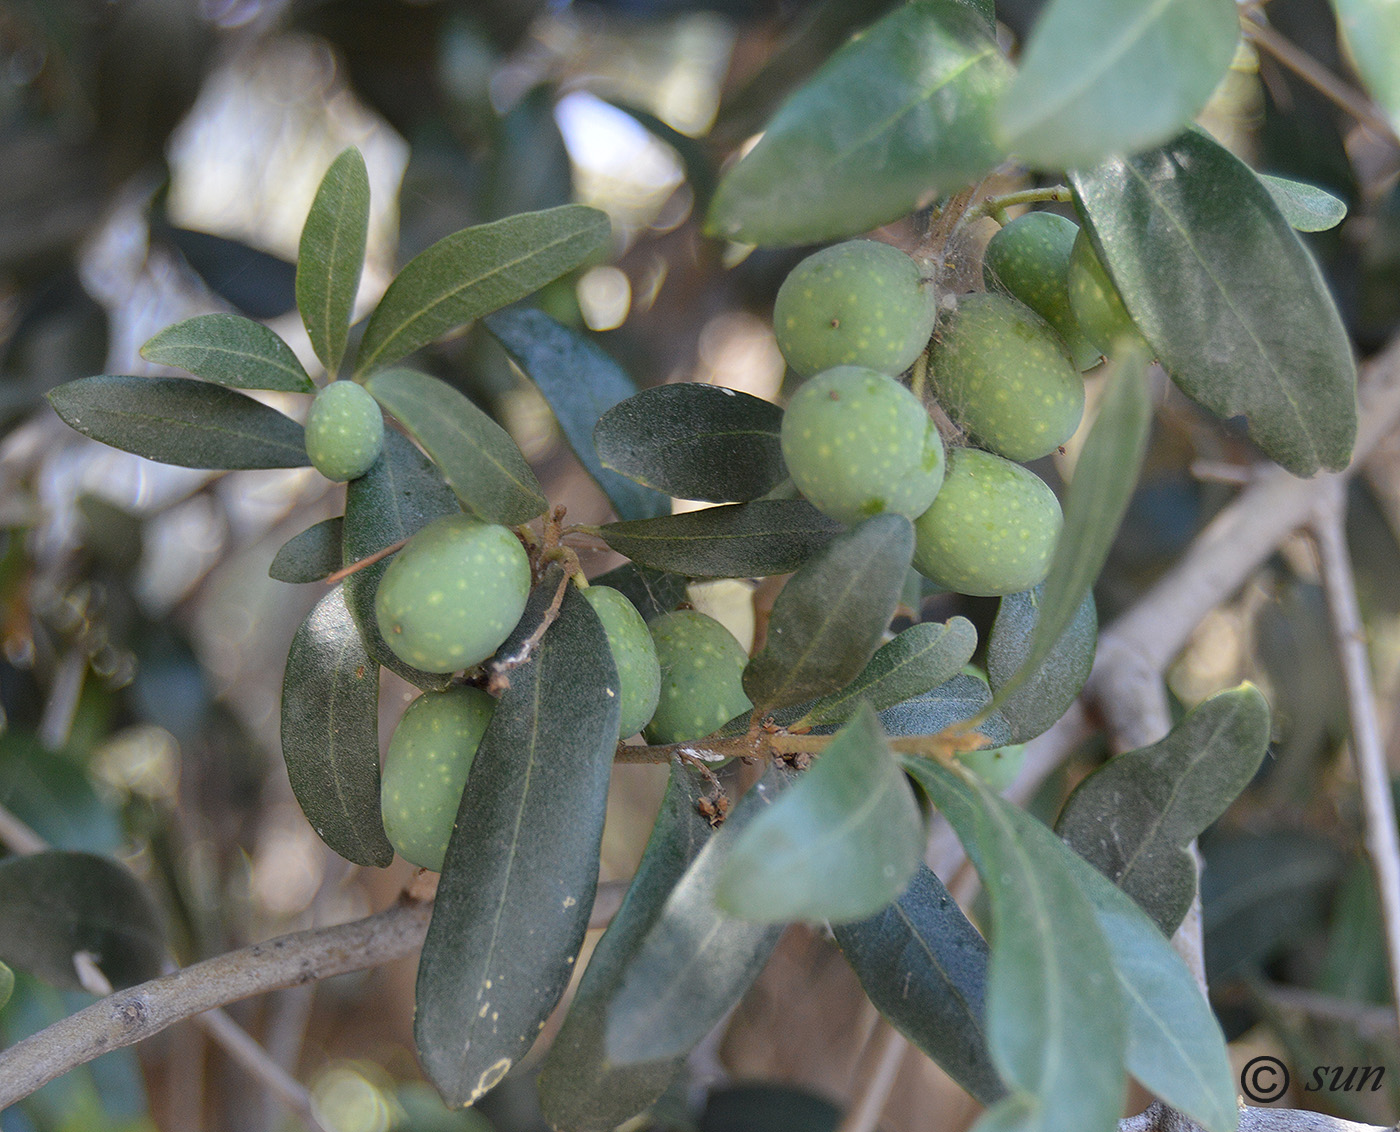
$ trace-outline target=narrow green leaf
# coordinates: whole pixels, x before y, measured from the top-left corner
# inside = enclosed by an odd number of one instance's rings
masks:
[[[1054,0],[1040,14],[1021,59],[1019,69],[998,112],[999,134],[1006,147],[1033,165],[1051,169],[1087,167],[1114,155],[1130,154],[1173,137],[1202,110],[1230,65],[1239,35],[1239,17],[1234,0]]]
[[[988,891],[992,906],[992,944],[986,1003],[986,1032],[992,1059],[1013,1095],[997,1104],[987,1118],[991,1127],[1016,1127],[1013,1116],[1044,1132],[1107,1132],[1115,1128],[1124,1095],[1125,1013],[1109,946],[1092,905],[1068,864],[1069,851],[1047,828],[981,786],[931,760],[905,759],[904,764],[956,830]]]
[[[542,514],[549,504],[521,451],[506,431],[460,392],[439,379],[406,368],[377,372],[365,386],[386,411],[393,415],[428,454],[465,507],[483,519],[512,527]]]
[[[450,1105],[471,1104],[496,1084],[526,1054],[568,984],[586,929],[595,892],[606,801],[619,717],[616,677],[603,628],[582,595],[570,584],[557,616],[526,662],[510,671],[510,680],[475,756],[449,845],[418,972],[415,1029],[419,1059]],[[530,625],[552,598],[560,573],[555,569],[536,590],[522,622]],[[520,630],[502,647],[509,653],[522,647]]]
[[[266,326],[236,314],[214,313],[194,317],[168,327],[149,339],[140,349],[141,356],[154,364],[179,367],[196,376],[221,385],[245,389],[259,389],[310,393],[315,388],[295,354],[278,335]]]
[[[434,465],[403,435],[391,428],[385,432],[383,453],[367,474],[347,483],[346,508],[342,533],[344,565],[354,564],[407,537],[440,516],[461,512],[457,500]],[[423,689],[445,688],[448,676],[424,673],[401,662],[380,635],[374,608],[375,592],[389,560],[385,559],[346,577],[344,599],[373,660]]]
[[[790,773],[771,763],[764,775],[737,803],[718,834],[709,841],[678,881],[628,963],[619,990],[609,1006],[605,1039],[607,1058],[615,1066],[653,1062],[663,1058],[684,1057],[734,1006],[762,969],[781,935],[782,926],[738,920],[720,911],[715,902],[715,885],[736,837],[772,804],[793,778]]]
[[[594,448],[594,430],[600,417],[614,406],[638,393],[634,382],[613,359],[587,339],[533,308],[515,308],[491,315],[484,324],[549,403],[569,445],[609,499],[621,519],[641,519],[669,513],[669,500],[606,467]]]
[[[1079,456],[1064,508],[1064,523],[1045,581],[1041,584],[1037,618],[1029,645],[1014,672],[1002,679],[992,703],[999,707],[1008,702],[1033,677],[1041,678],[1041,666],[1059,646],[1063,636],[1081,615],[1081,608],[1104,564],[1136,485],[1151,425],[1151,409],[1146,386],[1146,356],[1126,342],[1120,355],[1110,359],[1106,388],[1100,408]]]
[[[864,701],[879,711],[933,690],[953,678],[971,658],[977,646],[977,630],[965,618],[955,617],[944,623],[919,623],[904,630],[878,649],[858,677],[843,689],[818,699],[792,727],[797,730],[842,722],[853,713],[858,703]]]
[[[606,1053],[605,1036],[608,1007],[621,986],[629,962],[660,915],[671,892],[712,835],[709,824],[696,807],[707,787],[701,777],[675,762],[659,816],[625,898],[595,948],[562,1025],[543,1061],[539,1079],[540,1104],[551,1126],[583,1132],[609,1132],[656,1101],[675,1078],[683,1063],[683,1054],[627,1065],[613,1065]]]
[[[378,727],[378,668],[369,655],[346,606],[342,587],[336,587],[321,599],[292,639],[282,685],[281,742],[293,793],[315,832],[337,853],[358,865],[386,867],[395,854],[384,832],[380,808],[380,769]]]
[[[1191,712],[1157,744],[1115,757],[1080,784],[1066,803],[1057,821],[1057,832],[1085,858],[1134,899],[1168,936],[1177,929],[1196,893],[1196,866],[1186,847],[1223,813],[1258,771],[1271,735],[1268,704],[1256,688],[1248,684],[1210,698]]]
[[[538,212],[526,213],[460,231],[438,241],[407,263],[387,290],[369,320],[357,355],[356,374],[361,375],[394,362],[452,330],[522,298],[602,252],[610,239],[610,224],[604,212],[573,204]]]
[[[787,583],[773,604],[765,646],[750,662],[743,674],[744,689],[756,708],[764,711],[788,706],[840,689],[859,674],[876,650],[898,602],[913,551],[913,525],[901,514],[881,514],[866,520],[835,539],[810,558]]]
[[[1348,210],[1345,202],[1322,188],[1304,182],[1256,172],[1257,177],[1269,192],[1282,215],[1295,231],[1314,232],[1329,230],[1344,221]]]
[[[724,237],[759,244],[797,244],[856,234],[899,218],[927,199],[959,189],[999,163],[1004,153],[991,140],[992,115],[1011,73],[981,14],[957,0],[915,0],[892,11],[834,53],[822,68],[780,108],[759,141],[722,180],[707,218],[707,230]]]
[[[1070,180],[1095,248],[1121,294],[1127,309],[1170,375],[1183,391],[1221,418],[1244,415],[1251,437],[1276,461],[1297,476],[1344,468],[1350,458],[1356,428],[1355,369],[1349,338],[1318,267],[1253,171],[1208,137],[1192,129],[1159,150],[1109,162],[1087,173],[1070,173]]]
[[[747,920],[778,924],[796,920],[844,922],[869,917],[898,897],[919,867],[924,841],[922,818],[917,802],[871,707],[863,704],[796,784],[736,837],[718,877],[715,894],[719,909]]]
[[[788,476],[779,443],[783,410],[776,405],[742,392],[706,383],[676,383],[649,388],[610,409],[598,422],[593,439],[602,463],[630,478],[674,497],[719,502],[744,502],[764,496]]]
[[[612,549],[643,565],[692,577],[761,577],[794,571],[844,530],[843,525],[821,514],[804,500],[759,500],[650,519],[604,524],[599,533]]]
[[[295,281],[296,302],[313,347],[329,374],[335,375],[344,354],[349,326],[363,268],[369,223],[370,189],[366,165],[358,148],[350,147],[337,156],[324,175],[302,230]]]
[[[167,953],[162,917],[143,885],[126,869],[109,858],[85,852],[52,850],[0,860],[0,960],[63,989],[82,989],[72,957],[80,950],[90,953],[109,982],[118,990],[159,976]]]
[[[47,395],[58,416],[81,434],[124,451],[166,464],[203,469],[242,469],[308,466],[301,425],[247,395],[207,382],[181,378],[158,378],[124,375],[100,375],[64,383]]]
[[[291,583],[306,583],[323,580],[343,566],[342,534],[343,517],[335,517],[316,523],[292,538],[279,549],[269,567],[269,576],[276,580]]]
[[[1005,746],[1013,742],[1010,725],[992,705],[992,693],[987,683],[978,676],[961,673],[932,690],[880,711],[881,724],[890,735],[898,737],[936,734],[965,721],[982,717],[974,730],[986,736],[990,748]]]
[[[0,961],[0,1010],[4,1007],[12,995],[15,983],[14,973],[10,967]]]
[[[990,1060],[984,1030],[984,994],[989,952],[985,941],[935,875],[921,863],[912,882],[898,900],[866,920],[831,926],[837,942],[872,1003],[894,1026],[984,1106],[991,1106],[1007,1092]]]
[[[1341,37],[1351,62],[1369,94],[1388,118],[1393,128],[1400,130],[1400,76],[1394,63],[1400,56],[1400,10],[1386,0],[1332,0]]]
[[[1062,717],[1079,694],[1093,666],[1097,641],[1097,615],[1091,589],[1084,597],[1054,647],[1000,704],[998,709],[1012,728],[1013,742],[1022,743],[1041,734]],[[1044,584],[1032,590],[1002,597],[988,642],[987,669],[992,688],[997,691],[1016,677],[1032,647],[1041,612]]]

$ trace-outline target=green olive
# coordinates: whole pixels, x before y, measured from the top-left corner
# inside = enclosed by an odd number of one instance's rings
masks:
[[[643,733],[651,744],[679,743],[706,736],[753,706],[742,687],[742,674],[749,660],[742,646],[720,622],[695,610],[679,610],[654,619],[650,625],[662,677],[657,709]]]
[[[314,467],[330,480],[342,482],[361,477],[376,462],[382,449],[384,432],[383,416],[376,401],[363,387],[352,381],[337,380],[330,383],[316,394],[305,422],[305,443],[307,455]]]
[[[661,676],[655,645],[643,617],[620,591],[606,586],[594,585],[584,590],[583,594],[604,627],[620,685],[620,715],[619,738],[625,738],[638,732],[651,719],[659,700]]]

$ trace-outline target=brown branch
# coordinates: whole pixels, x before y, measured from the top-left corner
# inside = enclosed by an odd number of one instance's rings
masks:
[[[410,541],[406,538],[389,545],[360,560],[345,566],[329,575],[325,580],[325,585],[332,586],[337,584],[353,574],[373,565],[401,549]]]

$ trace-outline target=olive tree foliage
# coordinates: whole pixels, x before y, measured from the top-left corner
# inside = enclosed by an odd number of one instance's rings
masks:
[[[826,924],[877,1010],[985,1107],[984,1129],[1101,1130],[1116,1126],[1130,1078],[1208,1132],[1232,1132],[1239,1117],[1224,1037],[1195,972],[1169,943],[1198,896],[1193,844],[1256,775],[1270,738],[1270,708],[1252,685],[1221,692],[1082,781],[1050,825],[1004,799],[976,769],[979,755],[1036,741],[1073,708],[1095,661],[1094,589],[1133,497],[1151,430],[1154,374],[1253,443],[1257,456],[1302,479],[1348,467],[1358,427],[1354,348],[1321,271],[1297,234],[1338,222],[1337,199],[1304,183],[1262,176],[1194,122],[1234,60],[1246,14],[1231,0],[1051,0],[1013,60],[998,43],[991,0],[912,0],[873,17],[811,72],[767,99],[762,135],[718,179],[703,221],[711,238],[764,248],[834,242],[903,223],[926,286],[945,315],[976,228],[1027,204],[1072,213],[1134,329],[1107,341],[1061,503],[1064,529],[1035,588],[1004,594],[981,640],[969,621],[921,622],[913,517],[888,512],[839,523],[790,488],[781,405],[699,384],[644,387],[591,339],[530,304],[540,288],[608,255],[608,217],[578,203],[519,213],[452,233],[408,260],[355,334],[349,323],[363,265],[370,199],[363,159],[349,149],[327,170],[303,231],[294,299],[324,373],[309,374],[277,334],[244,314],[201,315],[160,332],[142,354],[190,377],[86,376],[54,388],[48,402],[71,428],[115,448],[181,467],[223,470],[322,466],[299,421],[243,390],[314,398],[329,379],[357,382],[389,420],[377,458],[348,477],[343,516],[302,532],[276,556],[274,578],[326,590],[292,641],[283,686],[282,751],[294,793],[317,836],[355,866],[387,867],[395,853],[381,818],[380,665],[432,694],[470,683],[497,701],[460,793],[417,966],[415,1033],[420,1064],[449,1106],[476,1103],[528,1055],[571,980],[594,904],[610,770],[618,759],[670,765],[670,782],[640,865],[591,958],[538,1074],[544,1115],[558,1128],[607,1131],[652,1107],[764,968],[786,923]],[[584,584],[574,547],[591,539],[629,560],[606,577],[651,622],[675,613],[693,580],[786,578],[740,681],[749,708],[704,736],[641,745],[617,742],[620,662]],[[531,561],[524,612],[486,660],[454,672],[415,669],[387,639],[375,592],[420,530],[450,515],[514,530]],[[0,957],[13,966],[71,985],[74,952],[92,952],[113,987],[157,977],[166,949],[157,917],[131,877],[103,857],[54,851],[0,860]],[[610,502],[617,520],[586,528],[566,525],[508,432],[450,383],[414,364],[425,347],[478,320],[545,398],[575,454]],[[1338,0],[1359,74],[1383,112],[1400,119],[1390,60],[1400,33],[1386,4]],[[990,898],[979,931],[923,860],[932,822],[952,830]],[[905,380],[928,407],[939,379],[925,352]],[[714,773],[727,759],[746,769],[747,791]],[[670,495],[715,505],[672,516]]]

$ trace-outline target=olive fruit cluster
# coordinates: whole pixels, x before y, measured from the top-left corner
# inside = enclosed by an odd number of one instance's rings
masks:
[[[938,585],[964,594],[992,596],[1027,590],[1043,579],[1063,520],[1052,489],[1022,464],[1053,453],[1075,433],[1086,401],[1081,370],[1093,366],[1120,336],[1138,333],[1086,237],[1071,220],[1038,211],[1011,221],[991,240],[983,260],[986,291],[959,296],[938,319],[931,292],[913,258],[886,244],[858,239],[824,249],[798,263],[778,291],[774,312],[775,338],[791,369],[804,380],[790,400],[781,427],[781,450],[794,485],[818,510],[848,525],[882,512],[902,513],[915,524],[914,567]],[[922,355],[926,358],[925,378],[940,407],[969,443],[948,450],[923,403],[897,377]]]

